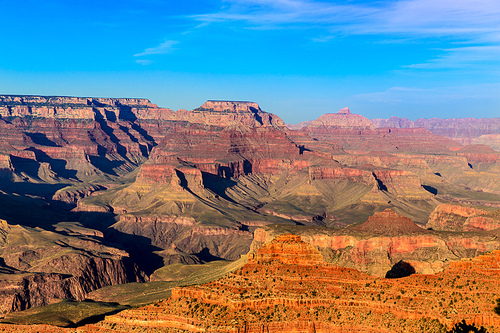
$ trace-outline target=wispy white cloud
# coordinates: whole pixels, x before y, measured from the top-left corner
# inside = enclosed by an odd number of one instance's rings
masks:
[[[500,13],[500,3],[496,0],[441,0],[437,1],[431,0],[403,0],[394,2],[389,6],[376,14],[373,18],[374,27],[364,26],[367,31],[372,30],[376,32],[393,32],[410,33],[420,35],[440,35],[457,36],[460,34],[466,34],[470,36],[487,35],[491,33],[498,32],[500,28],[500,20],[498,20]]]
[[[454,36],[459,34],[484,35],[494,34],[498,37],[500,30],[500,0],[401,0],[386,2],[375,1],[373,5],[367,4],[339,4],[309,0],[226,0],[227,5],[219,12],[192,16],[195,20],[207,23],[233,21],[241,21],[249,25],[273,27],[288,25],[304,24],[315,27],[320,26],[334,30],[341,30],[348,33],[399,33],[423,35],[449,35]]]
[[[143,52],[135,54],[134,56],[136,57],[140,57],[152,55],[157,54],[165,54],[171,52],[174,48],[174,46],[180,42],[173,40],[168,40],[155,47],[145,49]]]
[[[369,93],[359,94],[354,96],[355,100],[356,99],[373,103],[395,104],[405,101],[404,97],[409,95],[418,94],[423,94],[428,92],[430,90],[418,88],[402,87],[392,87],[382,91]]]
[[[334,39],[336,37],[332,35],[328,36],[323,36],[311,38],[313,42],[324,43],[328,42]]]
[[[464,68],[473,66],[479,62],[483,66],[500,65],[500,45],[485,45],[481,46],[471,46],[452,48],[441,50],[445,53],[424,63],[414,64],[406,66],[406,68],[421,69],[435,69],[458,68],[456,67]]]
[[[329,41],[335,34],[350,35],[378,35],[398,39],[446,38],[449,42],[464,43],[463,47],[440,50],[442,55],[423,64],[412,64],[410,68],[429,68],[461,66],[465,64],[497,57],[500,44],[500,0],[400,0],[359,4],[348,3],[340,4],[315,0],[225,0],[226,5],[218,12],[191,16],[202,25],[221,23],[240,23],[247,27],[263,29],[304,28],[320,28],[328,32],[328,37],[319,36],[310,40],[317,42]]]
[[[195,20],[207,23],[234,21],[241,21],[253,26],[257,26],[271,28],[287,25],[305,24],[317,26],[328,24],[344,22],[346,19],[361,18],[373,12],[373,8],[354,5],[340,5],[315,1],[299,0],[227,0],[228,6],[223,10],[219,12],[192,16]]]
[[[139,59],[135,61],[138,64],[145,66],[149,65],[153,63],[153,61],[144,59]]]

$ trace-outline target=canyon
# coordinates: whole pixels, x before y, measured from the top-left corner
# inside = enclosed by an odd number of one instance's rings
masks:
[[[125,310],[113,315],[106,316],[104,320],[77,328],[77,332],[123,332],[135,330],[153,332],[272,332],[445,332],[456,323],[465,320],[471,324],[482,326],[494,332],[500,325],[500,317],[491,310],[498,293],[498,279],[500,251],[495,251],[470,259],[464,259],[453,262],[443,271],[437,274],[415,274],[402,278],[378,278],[353,269],[326,263],[317,248],[293,234],[282,234],[248,254],[246,265],[221,278],[206,284],[173,288],[170,299],[146,306]],[[37,325],[15,327],[22,330],[36,329],[40,332],[51,332],[50,326]],[[0,324],[0,328],[8,330],[9,326]],[[71,330],[61,328],[61,333]]]
[[[419,120],[414,122],[402,119],[370,120],[346,108],[293,127],[276,115],[263,111],[256,102],[208,101],[192,111],[161,108],[146,99],[22,96],[0,95],[0,241],[2,299],[0,312],[8,318],[9,313],[58,303],[62,299],[83,301],[97,290],[130,285],[167,282],[170,267],[209,267],[211,263],[234,261],[248,253],[247,266],[283,277],[282,267],[265,269],[260,249],[268,249],[275,241],[300,247],[301,267],[319,267],[345,280],[384,284],[384,288],[406,278],[417,291],[419,283],[439,279],[463,264],[500,251],[498,232],[500,225],[500,154],[493,138],[500,133],[496,120]],[[334,326],[321,326],[330,310],[304,321],[284,316],[284,308],[274,314],[262,312],[259,304],[259,315],[275,318],[259,325],[277,330],[293,327],[306,330],[313,325],[317,331],[335,331]],[[170,286],[173,301],[184,311],[182,315],[172,313],[161,320],[176,322],[180,329],[197,331],[201,317],[187,317],[188,299],[201,298]],[[416,315],[407,305],[403,313],[386,309],[397,323],[405,312],[418,325],[433,323],[449,327],[460,316]],[[268,307],[296,307],[296,295],[285,301],[284,292]],[[477,324],[497,327],[493,315],[482,321],[460,310],[459,314]],[[333,304],[311,298],[307,308],[329,307]],[[357,321],[342,317],[343,322],[362,331],[368,329]],[[277,246],[276,254],[283,265],[296,265],[283,258],[285,248]],[[243,311],[260,302],[255,298],[241,307]],[[256,328],[233,325],[236,329],[252,331]],[[220,310],[228,304],[212,304]],[[274,254],[265,257],[275,263]]]

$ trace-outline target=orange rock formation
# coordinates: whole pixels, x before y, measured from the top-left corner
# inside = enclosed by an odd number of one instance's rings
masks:
[[[79,328],[79,332],[123,332],[137,330],[152,332],[319,332],[442,332],[463,319],[470,323],[486,326],[492,333],[500,328],[500,316],[493,313],[492,308],[500,290],[498,286],[500,251],[452,264],[446,271],[435,275],[414,275],[399,279],[384,279],[372,277],[353,269],[337,267],[320,261],[321,254],[312,246],[305,243],[297,236],[284,235],[263,246],[256,253],[243,268],[216,281],[204,285],[179,288],[174,289],[170,299],[159,303],[136,309],[126,310],[116,315],[106,317],[105,321]],[[40,332],[46,331],[47,327],[40,327]],[[294,260],[289,256],[296,252]]]

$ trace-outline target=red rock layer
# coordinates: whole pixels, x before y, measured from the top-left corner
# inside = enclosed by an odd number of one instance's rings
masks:
[[[179,329],[194,332],[349,332],[443,332],[464,318],[469,324],[483,325],[493,332],[500,328],[500,318],[492,310],[499,291],[498,287],[500,251],[457,263],[441,273],[434,275],[413,275],[400,279],[382,279],[369,276],[352,269],[339,267],[319,262],[307,265],[301,259],[306,248],[308,254],[314,252],[314,248],[301,245],[299,237],[285,236],[275,240],[275,247],[279,242],[285,251],[295,242],[299,250],[296,263],[278,261],[251,261],[239,270],[213,282],[204,285],[175,288],[170,299],[153,305],[124,311],[116,315],[106,317],[105,321],[81,328],[82,332],[104,332],[142,330],[153,332],[174,332]],[[264,246],[256,255],[265,257],[270,247]]]
[[[323,258],[319,252],[311,245],[302,241],[300,236],[288,234],[279,236],[269,243],[266,244],[255,253],[250,253],[248,259],[250,263],[262,264],[271,263],[275,261],[285,264],[308,265],[320,264],[323,262]]]
[[[360,115],[352,114],[348,108],[344,108],[337,113],[328,113],[321,116],[317,119],[309,123],[305,129],[306,131],[315,132],[322,132],[322,131],[340,128],[359,129],[373,129],[373,126],[370,120]]]
[[[285,124],[279,117],[262,111],[256,103],[244,102],[209,101],[196,110],[189,111],[183,110],[175,111],[160,108],[144,99],[79,98],[75,97],[8,96],[0,96],[0,152],[18,157],[21,151],[30,150],[35,154],[27,161],[15,161],[11,171],[21,173],[27,168],[26,163],[32,163],[32,170],[36,164],[46,163],[55,177],[71,177],[87,180],[93,175],[130,171],[147,158],[151,150],[173,126],[184,127],[187,123],[217,126],[219,130],[224,127],[237,125],[247,127],[280,127]],[[35,177],[45,177],[40,175],[31,175]]]
[[[500,160],[500,153],[493,150],[490,146],[482,145],[469,145],[457,151],[457,155],[466,157],[469,163],[475,164],[478,163],[498,163]]]
[[[221,131],[220,128],[192,126],[177,128],[166,136],[154,150],[149,162],[143,165],[137,181],[143,182],[160,181],[169,182],[173,174],[180,164],[187,164],[200,171],[227,178],[232,177],[237,178],[242,175],[253,173],[278,173],[285,170],[301,169],[309,166],[308,157],[302,154],[300,148],[288,140],[285,133],[277,129],[263,127],[245,128],[240,126],[227,128]]]
[[[459,149],[461,146],[454,141],[434,134],[422,128],[397,129],[391,128],[368,129],[334,128],[319,127],[312,128],[309,126],[304,129],[310,136],[319,140],[330,142],[340,146],[345,150],[350,151],[357,151],[368,152],[373,151],[425,153],[450,153],[450,149]]]
[[[427,227],[435,230],[460,231],[494,230],[495,229],[500,228],[500,218],[499,214],[486,211],[481,209],[459,205],[447,204],[439,204],[430,215]]]
[[[316,227],[313,233],[298,227],[275,228],[271,225],[257,229],[254,233],[254,240],[251,247],[251,253],[256,251],[262,245],[269,242],[277,236],[289,230],[300,235],[304,241],[319,248],[327,262],[332,262],[345,267],[351,267],[372,275],[383,277],[396,264],[402,260],[412,265],[416,273],[428,274],[441,272],[448,266],[449,262],[456,261],[462,258],[473,257],[489,251],[500,250],[500,244],[495,235],[483,234],[452,234],[423,229],[404,216],[396,213],[389,209],[376,213],[364,223],[340,230],[335,230]]]

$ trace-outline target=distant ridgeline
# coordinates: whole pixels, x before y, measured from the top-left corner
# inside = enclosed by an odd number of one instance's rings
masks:
[[[157,105],[153,104],[148,99],[120,98],[95,98],[50,96],[46,97],[42,96],[24,96],[0,95],[0,115],[3,117],[21,117],[30,116],[47,118],[80,119],[94,119],[94,113],[93,108],[98,108],[105,107],[111,110],[116,109],[145,109],[149,108],[158,109]]]
[[[188,121],[194,123],[201,123],[209,125],[220,125],[225,126],[234,123],[242,123],[247,126],[260,126],[265,125],[284,126],[284,122],[279,117],[262,111],[257,103],[249,102],[217,101],[208,101],[198,108],[192,111],[182,110],[175,112],[171,109],[158,107],[147,99],[133,98],[98,98],[76,97],[46,96],[30,96],[0,95],[0,114],[1,118],[24,117],[33,117],[63,119],[94,119],[99,116],[112,121],[117,119],[133,121],[138,120],[159,120]],[[202,110],[204,115],[199,115]]]

